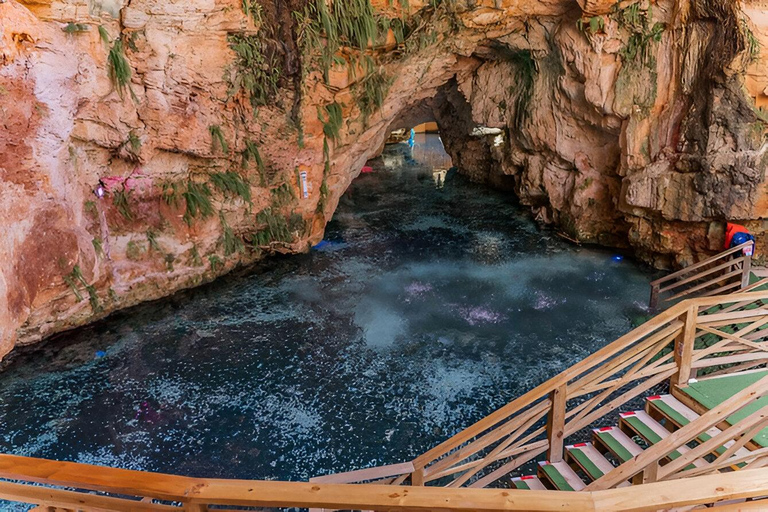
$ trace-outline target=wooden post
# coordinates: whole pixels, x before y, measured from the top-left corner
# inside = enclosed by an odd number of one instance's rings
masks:
[[[558,462],[563,460],[564,433],[567,395],[566,397],[567,384],[564,384],[559,387],[551,391],[549,397],[551,403],[549,412],[547,418],[547,434],[549,445],[547,458],[551,462]]]
[[[742,266],[742,276],[741,285],[740,289],[743,289],[750,285],[749,284],[751,271],[751,261],[752,257],[751,255],[747,256],[745,254],[744,259]],[[752,250],[754,253],[754,243]]]
[[[649,308],[651,311],[655,311],[657,307],[659,293],[660,289],[660,285],[651,285],[651,292],[649,302]]]
[[[411,475],[411,486],[424,486],[424,468],[415,468]]]
[[[691,366],[696,330],[698,307],[694,305],[688,308],[685,314],[679,318],[684,324],[680,333],[675,340],[674,353],[674,357],[678,370],[676,374],[672,377],[671,384],[680,387],[686,387],[691,375]]]
[[[658,476],[659,462],[655,461],[649,465],[644,469],[643,473],[643,483],[652,483],[658,481]]]

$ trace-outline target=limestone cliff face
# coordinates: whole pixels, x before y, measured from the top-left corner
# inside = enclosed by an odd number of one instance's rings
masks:
[[[740,220],[761,234],[766,213],[763,104],[767,102],[768,72],[759,41],[768,42],[768,9],[726,0],[642,0],[638,3],[597,0],[392,2],[359,0],[263,0],[0,0],[0,257],[0,358],[14,347],[93,320],[115,310],[199,284],[273,252],[300,252],[319,241],[341,195],[367,159],[377,154],[390,130],[436,119],[454,164],[471,178],[513,191],[542,219],[583,240],[609,245],[634,247],[640,256],[661,267],[680,264],[720,248],[723,220]]]

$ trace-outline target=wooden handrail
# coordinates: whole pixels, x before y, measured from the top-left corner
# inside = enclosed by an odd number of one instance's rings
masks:
[[[751,256],[745,255],[735,259],[728,259],[733,255],[752,245],[755,242],[749,241],[694,264],[655,280],[650,283],[651,292],[649,302],[650,309],[655,309],[662,293],[671,291],[686,285],[691,285],[663,300],[670,301],[697,293],[701,295],[713,295],[737,288],[743,289],[748,287],[751,267]],[[734,282],[722,285],[717,288],[706,290],[711,287],[728,281],[733,278],[738,278]],[[718,271],[724,273],[718,275]]]
[[[20,469],[9,476],[20,481],[32,481],[46,475],[45,479],[58,483],[78,481],[77,487],[87,492],[28,485],[20,483],[0,482],[0,499],[50,506],[72,510],[119,510],[144,511],[205,510],[207,506],[289,507],[410,512],[441,510],[454,512],[549,511],[596,512],[616,511],[639,512],[678,507],[712,504],[724,500],[757,498],[768,495],[768,468],[696,477],[688,480],[686,486],[674,481],[593,492],[579,492],[491,489],[459,489],[428,487],[410,487],[396,488],[366,484],[327,484],[296,482],[201,479],[92,466],[76,463],[51,461],[6,455],[0,455],[0,461],[6,468],[11,462]],[[110,481],[109,487],[142,490],[138,493],[124,493],[119,497],[92,494],[86,491],[102,490],[104,480],[93,475],[85,480],[95,479],[101,482],[95,488],[79,479],[93,470],[104,473]],[[137,500],[144,495],[152,496],[160,483],[170,485],[172,489],[185,488],[180,495],[163,489],[162,494],[184,504],[180,507]]]
[[[713,262],[735,253],[754,243],[750,241],[735,247],[726,250],[711,257],[677,271],[671,274],[662,277],[649,283],[652,285],[658,285],[664,282],[675,279],[681,276],[703,267],[704,267]]]

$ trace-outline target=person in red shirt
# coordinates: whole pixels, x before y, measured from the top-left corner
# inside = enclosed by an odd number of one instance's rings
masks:
[[[739,246],[749,241],[753,242],[752,247],[746,247],[742,250],[746,256],[751,256],[754,248],[754,236],[750,234],[748,229],[744,226],[728,222],[726,226],[725,239],[725,243],[724,248],[727,249]]]

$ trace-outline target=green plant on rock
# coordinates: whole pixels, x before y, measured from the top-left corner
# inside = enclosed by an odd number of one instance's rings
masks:
[[[161,253],[161,248],[157,240],[157,235],[155,231],[149,228],[146,232],[146,236],[148,244],[150,250],[154,250]]]
[[[94,286],[88,283],[83,276],[79,265],[75,265],[70,273],[63,277],[64,281],[70,286],[75,296],[77,302],[81,302],[83,297],[78,288],[78,283],[84,287],[89,296],[89,303],[93,312],[96,313],[103,311],[98,295]]]
[[[78,282],[86,283],[82,275],[79,265],[75,265],[70,273],[64,276],[63,275],[63,279],[70,288],[75,296],[77,302],[80,302],[84,299],[78,288]]]
[[[109,50],[107,59],[108,69],[108,75],[115,89],[122,99],[126,90],[128,90],[133,98],[136,99],[130,84],[131,76],[132,72],[130,64],[125,56],[122,38],[118,37],[112,44]],[[106,30],[103,26],[99,26],[99,32],[102,39],[106,45],[110,45],[110,39]]]
[[[94,248],[95,252],[97,256],[101,256],[103,253],[103,243],[101,238],[99,237],[94,237],[92,240],[92,244]]]
[[[86,213],[95,218],[98,214],[98,210],[94,201],[90,200],[89,200],[84,203],[84,208]]]
[[[226,79],[230,84],[230,96],[234,95],[241,91],[247,94],[254,109],[267,104],[274,98],[278,90],[278,86],[282,73],[282,66],[276,52],[268,52],[266,45],[260,36],[236,34],[228,37],[230,47],[236,54],[235,60],[227,73]]]
[[[303,53],[307,58],[319,52],[326,83],[328,79],[328,72],[334,63],[339,63],[337,54],[342,46],[351,47],[363,52],[378,39],[379,24],[370,0],[336,0],[329,6],[325,0],[315,0],[308,3],[303,12],[294,14],[298,27],[298,41]]]
[[[133,214],[131,209],[129,199],[130,201],[131,190],[126,189],[124,185],[122,189],[113,191],[113,204],[119,213],[127,220],[133,220]]]
[[[326,138],[336,142],[339,138],[343,121],[342,112],[342,106],[335,102],[322,108],[318,106],[317,109],[318,118],[323,124],[323,131]]]
[[[264,163],[261,156],[257,145],[254,141],[246,140],[245,143],[245,148],[242,153],[242,166],[245,168],[252,159],[255,162],[259,171],[263,171],[264,167]]]
[[[200,256],[199,251],[197,245],[193,245],[190,251],[190,257],[189,259],[192,266],[202,266],[203,262]]]
[[[197,183],[190,180],[187,184],[186,190],[182,194],[186,204],[186,209],[183,219],[190,226],[198,216],[205,218],[210,216],[215,212],[211,200],[212,192],[206,183]]]
[[[253,21],[256,26],[260,26],[262,22],[263,7],[255,0],[242,0],[242,9],[244,14],[251,17]]]
[[[86,32],[90,31],[90,26],[86,24],[69,22],[66,26],[61,29],[68,34],[72,34]]]
[[[127,145],[128,145],[133,154],[138,155],[141,148],[141,141],[139,137],[131,130],[128,137],[127,141]]]
[[[316,213],[320,213],[324,212],[327,203],[328,189],[327,182],[325,176],[324,177],[320,189],[320,197],[316,209]]]
[[[231,197],[239,196],[246,202],[250,204],[252,202],[251,197],[251,189],[248,180],[235,171],[229,171],[225,172],[218,172],[211,174],[211,183],[226,196]]]
[[[166,204],[170,206],[178,206],[179,202],[182,197],[181,185],[176,182],[167,182],[162,184],[162,197]]]
[[[620,55],[624,63],[628,65],[634,64],[640,66],[655,67],[655,58],[652,51],[651,42],[659,42],[666,27],[663,23],[657,22],[651,26],[652,16],[652,9],[650,3],[647,10],[642,9],[639,1],[615,12],[614,17],[621,27],[629,31],[630,35],[625,45],[620,51]]]
[[[760,41],[755,36],[753,32],[750,28],[746,19],[742,17],[741,22],[741,29],[746,45],[747,54],[749,58],[750,62],[755,62],[759,59],[761,48]]]
[[[244,245],[241,239],[235,235],[232,229],[227,222],[222,212],[219,215],[223,231],[222,234],[221,241],[224,248],[225,254],[227,257],[233,254],[241,252],[244,250]]]
[[[225,153],[229,153],[229,147],[225,137],[221,128],[219,125],[209,125],[209,132],[211,136],[211,152],[216,152],[217,145],[220,150]]]
[[[290,243],[293,239],[291,232],[285,217],[274,213],[272,208],[268,208],[257,214],[257,222],[265,226],[264,228],[255,234],[252,241],[254,248],[258,248],[268,246],[274,242]]]
[[[289,184],[283,182],[283,184],[271,190],[272,200],[272,205],[277,208],[284,206],[291,203],[296,198],[294,190]]]
[[[381,71],[377,71],[370,74],[361,81],[359,85],[359,92],[357,98],[357,103],[363,117],[363,123],[367,124],[368,118],[382,106],[386,98],[391,82],[389,78]]]
[[[577,26],[580,31],[584,32],[588,31],[590,35],[594,35],[599,32],[603,30],[605,25],[605,19],[601,16],[594,16],[586,20],[582,18],[577,21]]]
[[[209,255],[208,258],[211,270],[215,272],[219,269],[223,267],[223,263],[221,259],[216,255]]]

